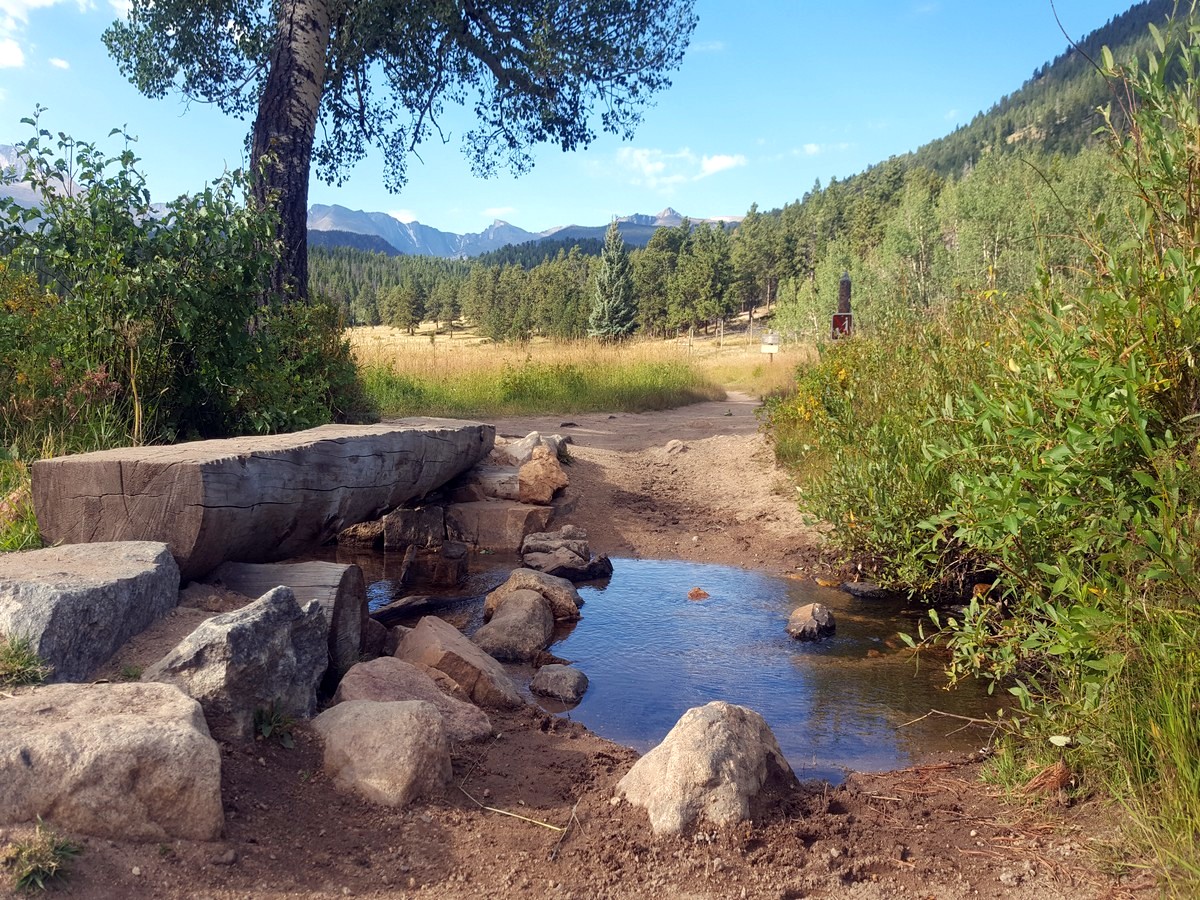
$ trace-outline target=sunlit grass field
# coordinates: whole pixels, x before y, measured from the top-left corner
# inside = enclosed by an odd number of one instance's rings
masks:
[[[592,341],[556,342],[539,339],[517,344],[495,344],[463,330],[435,333],[429,324],[413,335],[387,327],[353,328],[348,332],[367,390],[383,415],[497,416],[534,413],[607,410],[632,412],[666,408],[725,397],[726,388],[761,396],[789,387],[797,364],[811,356],[812,348],[791,346],[772,356],[761,352],[757,336],[752,342],[745,334],[726,334],[724,338],[697,336],[668,340],[633,340],[613,345]]]

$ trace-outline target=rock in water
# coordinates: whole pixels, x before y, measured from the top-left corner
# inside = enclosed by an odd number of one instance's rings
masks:
[[[531,660],[551,642],[554,629],[554,619],[549,604],[541,594],[531,590],[518,590],[507,596],[490,620],[473,635],[472,641],[490,655],[499,660],[520,662]]]
[[[678,834],[701,818],[721,827],[749,818],[750,802],[772,777],[795,783],[795,778],[768,725],[756,711],[721,701],[716,701],[687,711],[661,743],[641,758],[617,785],[617,792],[631,803],[647,809],[654,834],[658,835]]]
[[[574,585],[567,579],[550,575],[530,569],[523,568],[514,570],[505,582],[487,595],[485,602],[485,619],[491,618],[507,597],[520,590],[531,590],[541,594],[549,603],[555,620],[576,620],[580,618],[579,607],[583,605],[583,601]]]
[[[220,838],[224,824],[220,787],[220,754],[218,744],[210,737],[200,706],[173,686],[162,684],[64,684],[43,687],[0,702],[0,824],[32,822],[41,817],[63,829],[107,838],[143,841],[189,840],[210,841]]]
[[[566,703],[578,703],[588,688],[588,679],[584,673],[567,665],[557,664],[549,664],[539,668],[530,685],[530,690],[536,694],[553,698]]]
[[[805,641],[816,641],[823,637],[835,633],[836,624],[831,611],[821,603],[811,603],[795,609],[789,618],[786,628],[787,632],[795,639]]]
[[[0,633],[28,637],[39,656],[53,668],[52,681],[83,681],[110,658],[128,640],[178,605],[180,571],[165,544],[153,542],[119,542],[56,547],[25,552],[0,554]]]
[[[319,604],[313,600],[302,611],[290,588],[278,587],[242,609],[209,619],[142,675],[144,682],[161,681],[177,685],[186,693],[200,702],[215,734],[225,740],[241,740],[253,737],[255,711],[272,708],[286,715],[309,717],[316,709],[316,690],[329,662],[326,620]]]
[[[392,807],[404,806],[417,799],[440,796],[452,774],[449,742],[444,731],[441,715],[432,704],[422,701],[377,702],[369,701],[351,701],[336,705],[315,718],[312,724],[324,739],[324,767],[338,787],[355,792],[369,801]]]

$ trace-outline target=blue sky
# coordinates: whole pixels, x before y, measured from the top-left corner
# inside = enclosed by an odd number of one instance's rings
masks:
[[[1016,88],[1041,64],[1062,52],[1067,46],[1046,0],[696,0],[700,23],[673,87],[658,97],[632,142],[603,135],[587,150],[566,155],[552,146],[539,149],[532,173],[484,180],[473,177],[456,140],[470,124],[463,114],[446,116],[451,142],[426,144],[409,167],[409,183],[400,195],[384,190],[378,154],[359,164],[341,188],[312,180],[309,203],[338,203],[355,209],[382,210],[452,232],[479,231],[497,217],[532,231],[568,224],[601,225],[615,215],[656,212],[667,205],[694,217],[743,214],[754,201],[766,210],[802,196],[818,178],[843,177],[947,133]],[[25,140],[30,130],[19,121],[44,105],[43,126],[119,150],[105,135],[122,125],[132,134],[156,201],[199,189],[226,169],[241,166],[249,122],[228,118],[208,106],[142,98],[120,75],[99,39],[103,29],[122,11],[120,0],[0,0],[0,144]],[[1079,38],[1130,6],[1133,0],[1055,0],[1059,15],[1071,35]]]

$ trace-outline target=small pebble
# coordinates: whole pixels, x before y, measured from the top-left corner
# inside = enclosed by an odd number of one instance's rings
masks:
[[[141,876],[141,870],[139,866],[133,866],[131,871],[134,876]]]
[[[838,859],[841,855],[841,849],[834,847],[829,852],[829,856],[833,859]]]
[[[969,831],[969,836],[973,838],[978,836],[978,834],[977,830],[973,829]]]
[[[266,763],[265,758],[260,756],[257,761],[260,766],[265,767]]]

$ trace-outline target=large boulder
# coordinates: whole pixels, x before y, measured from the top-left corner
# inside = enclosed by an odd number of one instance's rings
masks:
[[[418,799],[440,796],[452,775],[450,748],[440,713],[432,704],[422,701],[377,702],[353,701],[338,704],[313,719],[313,725],[324,740],[324,767],[336,786],[356,793],[370,801],[385,806],[402,807]]]
[[[484,610],[485,619],[490,619],[510,595],[520,590],[530,590],[540,594],[549,602],[555,620],[576,620],[580,618],[579,607],[583,605],[583,601],[577,590],[569,580],[526,568],[515,569],[505,582],[487,595]]]
[[[556,699],[565,703],[578,703],[588,688],[588,679],[583,672],[570,666],[561,664],[549,664],[539,668],[531,682],[530,689],[532,693]]]
[[[526,536],[521,548],[522,562],[526,567],[575,582],[588,581],[610,577],[613,572],[612,563],[605,554],[594,558],[585,531],[568,523],[556,532],[536,533]]]
[[[702,817],[717,826],[727,826],[750,817],[750,802],[771,778],[794,784],[794,776],[766,722],[753,710],[718,700],[687,711],[660,744],[641,758],[617,785],[617,793],[635,805],[647,809],[654,834],[678,834]]]
[[[836,625],[832,612],[824,605],[818,602],[804,605],[795,609],[789,618],[786,628],[788,634],[797,640],[806,641],[816,641],[835,632]]]
[[[218,839],[223,832],[219,747],[210,736],[199,704],[171,685],[159,684],[63,684],[43,687],[0,702],[0,824],[32,822],[40,817],[65,830],[115,839],[149,841]]]
[[[402,638],[395,652],[396,658],[409,662],[425,670],[440,684],[446,678],[466,699],[486,708],[514,709],[524,705],[511,680],[498,662],[475,645],[452,625],[436,617],[424,616],[416,627]]]
[[[163,658],[144,672],[141,680],[173,683],[201,703],[214,734],[225,740],[243,740],[253,736],[255,711],[270,709],[291,716],[310,717],[316,709],[316,691],[328,664],[327,624],[319,603],[312,601],[301,610],[291,589],[279,586],[244,608],[208,619]]]
[[[544,446],[539,446],[533,450],[530,460],[519,467],[518,476],[518,500],[523,503],[549,505],[557,491],[569,486],[569,480],[554,452]]]
[[[471,639],[478,646],[494,658],[504,661],[529,661],[548,646],[553,636],[555,620],[548,602],[541,594],[530,590],[519,590],[508,595],[488,622],[478,629]]]
[[[115,449],[36,462],[32,470],[32,492],[39,525],[48,543],[90,543],[108,540],[158,540],[168,544],[185,579],[198,579],[224,561],[271,562],[292,558],[331,539],[348,526],[374,518],[434,490],[483,459],[494,445],[493,426],[447,419],[417,418],[377,425],[328,425],[296,433]]]
[[[413,664],[391,657],[382,657],[355,665],[341,681],[333,699],[333,704],[357,701],[387,702],[420,700],[431,703],[441,715],[447,736],[453,743],[468,742],[490,737],[493,733],[490,721],[485,713],[475,705],[451,697],[438,688],[430,676]]]
[[[177,606],[181,573],[164,543],[138,541],[55,547],[19,553],[0,554],[0,633],[28,638],[41,658],[52,667],[52,681],[85,681],[128,640]]]
[[[446,508],[447,537],[486,549],[508,552],[516,552],[527,534],[544,531],[554,513],[551,507],[496,500],[481,500],[470,502],[452,504]]]

